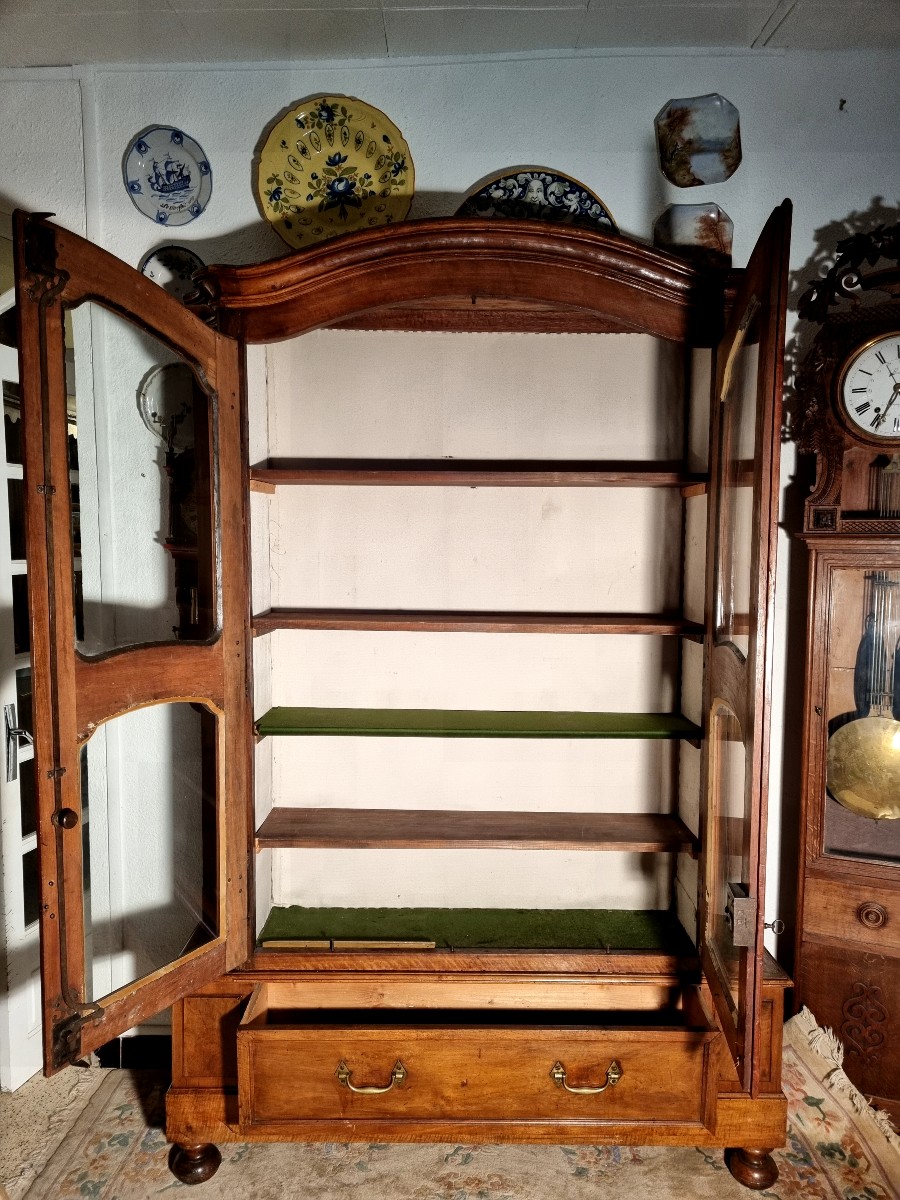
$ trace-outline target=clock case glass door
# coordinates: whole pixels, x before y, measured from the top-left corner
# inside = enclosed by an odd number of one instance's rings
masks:
[[[28,529],[36,552],[30,578],[35,647],[42,647],[35,702],[42,893],[42,965],[45,1013],[45,1070],[59,1068],[250,958],[249,805],[253,725],[248,705],[248,552],[243,491],[248,474],[239,409],[239,343],[209,329],[139,273],[78,237],[20,213],[17,226],[17,266],[21,299],[23,400],[28,444]],[[779,410],[790,206],[787,201],[771,217],[747,268],[715,358],[716,366],[707,547],[707,656],[698,938],[702,966],[730,1049],[745,1087],[757,1093],[759,1069],[753,1052],[762,993],[762,903],[775,523],[778,489]],[[76,306],[89,298],[158,337],[191,366],[208,401],[208,466],[213,544],[210,591],[217,605],[214,632],[205,642],[120,647],[90,659],[78,654],[72,604],[72,517],[65,447],[65,388],[62,376],[64,305]],[[204,943],[111,995],[94,998],[85,972],[81,752],[96,727],[141,707],[170,701],[197,704],[216,717],[215,819],[218,838],[215,930]],[[731,884],[758,906],[739,939],[724,914]],[[344,291],[339,271],[322,303],[336,322],[359,301]],[[485,295],[506,295],[491,265],[481,281]],[[382,271],[379,304],[403,299]],[[548,294],[570,282],[563,269],[548,284]],[[463,273],[474,279],[480,269],[475,254]],[[295,322],[303,324],[303,297],[297,297]],[[321,300],[325,284],[312,278],[310,286]]]

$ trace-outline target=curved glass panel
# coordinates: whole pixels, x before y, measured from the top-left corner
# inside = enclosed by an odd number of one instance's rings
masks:
[[[746,797],[747,755],[738,718],[726,705],[719,704],[714,711],[711,734],[711,771],[709,871],[708,876],[707,944],[717,964],[720,981],[728,990],[736,1025],[740,1007],[740,985],[739,972],[741,952],[735,941],[735,922],[740,920],[740,913],[735,913],[735,899],[740,900],[745,885],[744,846],[747,817]]]
[[[212,404],[193,369],[160,341],[95,303],[85,303],[67,313],[67,379],[76,610],[76,644],[81,654],[94,655],[124,646],[173,640],[204,641],[217,629],[213,506],[215,490],[212,445]]]
[[[835,568],[830,572],[829,625],[826,664],[828,738],[825,771],[824,849],[827,854],[886,862],[900,862],[900,568],[885,563],[877,569]]]
[[[719,462],[719,486],[720,490],[716,592],[716,640],[731,642],[745,659],[749,648],[753,553],[754,497],[754,480],[759,352],[759,338],[755,315],[759,306],[750,305],[747,327],[739,332],[726,365],[721,398],[721,456]]]
[[[176,962],[184,954],[218,937],[220,891],[217,867],[216,770],[216,718],[199,705],[178,703],[155,705],[120,716],[101,726],[82,750],[82,781],[86,1000],[94,1000]]]

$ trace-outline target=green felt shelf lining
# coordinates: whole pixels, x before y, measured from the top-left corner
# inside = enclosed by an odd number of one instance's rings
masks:
[[[563,910],[528,909],[380,908],[308,908],[300,906],[272,907],[260,936],[260,941],[280,939],[318,939],[434,941],[436,949],[453,950],[647,950],[691,955],[696,951],[674,913],[668,911],[591,909]]]
[[[391,709],[276,707],[271,709],[256,722],[259,735],[309,736],[487,737],[496,738],[597,738],[700,739],[702,732],[697,725],[678,714],[662,713],[443,710],[433,709]]]

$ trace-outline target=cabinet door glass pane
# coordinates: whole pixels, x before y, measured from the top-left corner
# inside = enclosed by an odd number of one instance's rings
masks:
[[[30,621],[29,616],[27,575],[19,574],[11,577],[12,590],[14,654],[27,654],[30,650]]]
[[[717,640],[731,642],[746,659],[749,652],[749,616],[751,605],[751,577],[753,553],[754,479],[757,379],[759,347],[755,321],[751,320],[745,333],[735,344],[725,372],[724,388],[720,403],[723,432],[719,484],[721,491],[720,519],[717,534],[719,540],[718,577],[716,581]]]
[[[26,556],[24,498],[24,480],[15,478],[7,480],[8,496],[8,512],[10,539],[10,556],[12,560],[25,560]]]
[[[826,764],[825,852],[839,856],[900,862],[900,569],[834,569],[830,573],[830,622],[826,664],[828,738]]]
[[[23,460],[22,453],[20,388],[18,384],[13,382],[4,380],[2,386],[4,417],[5,451],[7,463],[22,464]]]
[[[26,928],[36,923],[39,917],[39,880],[37,850],[32,848],[22,856],[23,922]]]
[[[710,818],[711,887],[707,915],[707,944],[718,966],[719,980],[729,989],[731,1006],[737,1026],[740,1004],[739,971],[741,951],[735,944],[732,897],[737,889],[738,898],[745,880],[744,850],[746,811],[746,752],[739,723],[734,713],[722,704],[714,712],[710,751],[712,755]]]
[[[36,801],[34,781],[34,762],[33,758],[24,759],[19,757],[18,766],[18,774],[20,794],[21,831],[23,838],[36,833]]]
[[[134,644],[175,640],[204,641],[217,627],[210,463],[210,401],[194,372],[165,344],[96,304],[87,303],[71,311],[67,325],[71,363],[67,362],[73,549],[78,650],[87,656]]]
[[[215,717],[200,706],[181,703],[150,706],[114,719],[100,727],[82,751],[82,781],[86,975],[87,999],[98,999],[178,960],[184,954],[215,939],[220,925],[217,868]]]

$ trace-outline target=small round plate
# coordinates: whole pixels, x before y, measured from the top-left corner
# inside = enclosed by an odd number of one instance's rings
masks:
[[[212,177],[210,165],[202,149],[196,141],[179,130],[168,126],[152,126],[144,130],[129,146],[123,160],[123,174],[125,185],[133,202],[142,214],[161,225],[174,226],[186,224],[202,214],[209,202],[212,189]]]
[[[195,288],[192,279],[193,273],[205,265],[200,257],[193,251],[184,246],[172,244],[159,247],[146,254],[139,264],[140,272],[163,288],[169,294],[181,301]]]
[[[466,198],[455,215],[521,219],[526,218],[552,221],[616,233],[617,228],[605,203],[579,181],[565,174],[542,167],[512,167],[478,185]]]
[[[414,191],[414,167],[407,144],[398,128],[379,110],[355,98],[341,95],[317,97],[300,103],[272,125],[256,163],[256,189],[263,214],[286,243],[296,249],[344,233],[401,220],[408,214]]]

